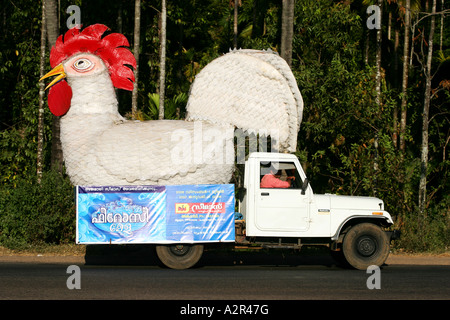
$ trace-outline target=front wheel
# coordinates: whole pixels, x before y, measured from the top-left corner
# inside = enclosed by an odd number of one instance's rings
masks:
[[[362,223],[352,227],[346,234],[343,240],[342,250],[345,258],[348,263],[355,268],[361,270],[366,270],[371,265],[381,266],[386,260],[389,254],[390,248],[390,242],[388,237],[384,231],[379,226],[369,223]]]
[[[163,264],[168,267],[174,269],[185,269],[193,267],[200,259],[203,253],[204,247],[203,245],[176,244],[175,244],[171,245],[160,245],[156,246],[156,252],[158,257]]]

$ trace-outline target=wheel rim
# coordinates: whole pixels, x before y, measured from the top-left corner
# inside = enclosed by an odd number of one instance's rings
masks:
[[[190,247],[185,245],[180,244],[178,245],[170,246],[170,250],[173,254],[178,256],[182,256],[188,253],[190,249]]]
[[[356,243],[356,249],[359,254],[365,257],[368,257],[373,255],[377,250],[377,243],[375,239],[371,237],[367,236],[362,236],[364,237],[360,237]]]

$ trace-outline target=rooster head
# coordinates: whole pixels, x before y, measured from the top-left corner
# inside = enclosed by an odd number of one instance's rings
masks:
[[[72,90],[70,86],[71,80],[82,79],[103,72],[107,70],[114,87],[131,91],[135,80],[133,71],[130,67],[136,68],[136,61],[133,54],[128,49],[129,43],[124,35],[117,33],[112,33],[102,37],[109,27],[101,24],[96,24],[85,28],[83,31],[76,27],[69,30],[58,38],[50,53],[50,64],[53,69],[41,78],[40,81],[52,76],[56,76],[45,89],[50,88],[48,96],[48,103],[50,111],[56,116],[62,116],[69,110],[72,97]]]

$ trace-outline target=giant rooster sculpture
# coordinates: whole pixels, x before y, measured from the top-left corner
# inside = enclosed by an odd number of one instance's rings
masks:
[[[116,33],[104,34],[109,28],[99,23],[83,29],[73,28],[58,38],[50,54],[51,71],[40,79],[57,76],[49,85],[48,104],[52,114],[61,117],[61,140],[66,171],[74,185],[133,185],[212,184],[228,183],[232,176],[235,160],[233,142],[235,128],[257,133],[263,130],[276,133],[281,150],[294,152],[303,109],[303,102],[294,77],[286,62],[271,51],[235,50],[212,61],[197,76],[191,88],[187,106],[187,120],[134,121],[125,119],[118,113],[118,103],[114,88],[132,90],[134,79],[132,67],[136,67],[134,56],[127,48],[129,44],[124,35]]]

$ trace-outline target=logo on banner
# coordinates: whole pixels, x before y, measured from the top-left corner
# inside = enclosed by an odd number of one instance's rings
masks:
[[[224,202],[215,202],[211,203],[175,203],[175,213],[180,214],[199,214],[220,213],[225,213],[226,211],[226,207]]]
[[[188,203],[176,203],[175,206],[175,213],[180,214],[184,214],[189,213],[189,211],[190,207]]]
[[[132,232],[141,228],[151,220],[152,216],[149,211],[149,208],[144,206],[134,205],[131,199],[125,198],[121,200],[108,203],[104,206],[100,207],[98,211],[93,214],[91,222],[98,228],[110,232],[116,232],[130,235]]]

